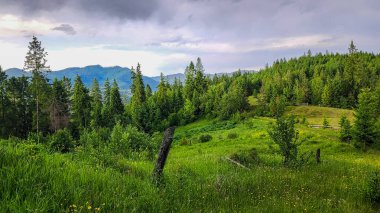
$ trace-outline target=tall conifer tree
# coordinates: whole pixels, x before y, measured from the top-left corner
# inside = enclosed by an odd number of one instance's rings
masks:
[[[38,134],[40,130],[46,130],[48,127],[48,118],[47,109],[49,106],[49,87],[47,78],[44,76],[43,72],[47,72],[50,71],[50,67],[47,64],[46,58],[48,54],[42,46],[40,41],[34,35],[31,42],[29,42],[28,51],[25,58],[24,69],[26,71],[32,71],[32,82],[30,88],[35,104],[35,110],[33,118],[33,123]]]
[[[89,126],[90,125],[91,111],[90,98],[88,89],[85,87],[80,77],[81,76],[77,76],[74,83],[72,101],[72,120],[75,125],[80,128],[85,128]]]

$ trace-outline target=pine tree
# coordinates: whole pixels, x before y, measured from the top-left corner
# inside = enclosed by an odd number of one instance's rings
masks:
[[[54,79],[52,89],[51,101],[50,110],[50,122],[51,122],[50,126],[51,130],[55,132],[60,129],[62,129],[68,127],[69,121],[69,92],[66,88],[64,80],[60,80]]]
[[[124,106],[122,102],[119,90],[119,88],[116,81],[114,79],[113,85],[111,90],[111,94],[110,103],[112,115],[113,116],[115,121],[121,120],[120,119],[124,112]]]
[[[75,125],[77,127],[82,128],[86,128],[90,125],[91,115],[91,107],[90,103],[91,99],[90,98],[88,89],[85,87],[80,77],[81,76],[77,76],[74,83],[72,101],[72,121]]]
[[[194,62],[190,62],[190,65],[186,67],[185,72],[185,76],[186,76],[185,80],[184,91],[184,98],[187,99],[192,100],[193,96],[193,92],[195,87],[195,67],[193,63]]]
[[[183,96],[183,86],[180,80],[180,79],[175,78],[174,83],[172,87],[172,107],[173,112],[177,112],[182,108],[184,103]]]
[[[102,126],[102,108],[103,108],[101,91],[100,90],[99,84],[96,78],[94,78],[92,85],[91,94],[90,92],[91,100],[91,127],[96,128],[98,128]]]
[[[343,93],[347,98],[347,104],[352,107],[355,106],[357,97],[359,91],[358,82],[354,79],[358,79],[359,71],[360,73],[359,66],[360,62],[357,55],[357,51],[356,47],[353,42],[352,40],[351,42],[348,49],[349,49],[349,54],[346,59],[345,64],[343,75]]]
[[[147,97],[147,99],[152,96],[153,93],[151,88],[149,84],[148,83],[145,89],[146,99]]]
[[[356,46],[355,46],[353,41],[351,40],[348,50],[349,50],[349,54],[353,54],[357,53],[358,50],[357,50]]]
[[[234,113],[241,112],[248,107],[247,97],[243,94],[245,94],[245,92],[242,85],[237,81],[233,82],[233,83],[228,90],[228,92],[223,94],[222,98],[219,104],[219,117],[223,119],[227,119],[231,117]]]
[[[2,69],[0,65],[0,137],[4,137],[7,136],[7,124],[9,120],[8,118],[7,120],[8,114],[8,110],[7,106],[9,105],[9,101],[6,93],[7,93],[6,89],[7,81],[7,76],[6,74]]]
[[[359,95],[358,106],[355,111],[355,115],[356,119],[354,123],[354,127],[353,136],[357,143],[362,144],[362,148],[365,150],[368,146],[372,145],[376,140],[377,132],[375,128],[376,118],[376,111],[374,97],[372,92],[368,89],[363,89]]]
[[[169,115],[170,111],[169,101],[168,90],[169,89],[167,86],[166,81],[162,73],[161,72],[160,81],[160,82],[157,88],[157,92],[155,93],[156,97],[156,102],[157,106],[159,109],[160,113],[158,116],[160,120],[165,118]]]
[[[350,141],[352,137],[351,130],[351,126],[350,122],[347,117],[348,116],[342,116],[340,119],[339,123],[340,125],[340,139],[342,142],[346,142]]]
[[[142,76],[141,67],[140,69],[140,64],[138,64],[136,69],[137,70],[131,69],[132,73],[132,79],[133,81],[131,87],[132,96],[131,101],[130,108],[131,106],[131,116],[133,124],[139,129],[141,130],[145,130],[146,124],[145,126],[146,117],[147,119],[146,111],[147,113],[146,104],[146,99],[145,88]]]
[[[104,95],[103,100],[102,117],[102,121],[104,126],[109,127],[113,127],[113,122],[111,108],[111,87],[108,79],[106,79],[104,86]]]
[[[196,109],[196,114],[200,115],[200,114],[204,113],[201,110],[201,104],[200,100],[201,98],[200,96],[204,94],[206,92],[207,88],[207,83],[206,78],[204,74],[204,68],[201,60],[198,56],[197,61],[195,68],[195,77],[194,82],[195,90],[193,94],[193,98],[192,100],[194,105]]]
[[[28,51],[26,57],[25,56],[24,70],[32,72],[32,82],[30,87],[33,98],[35,103],[35,107],[36,111],[34,112],[33,121],[37,134],[40,130],[44,130],[48,129],[48,118],[47,109],[49,105],[49,87],[48,82],[46,78],[43,74],[43,72],[50,71],[50,67],[46,65],[47,61],[46,58],[48,54],[41,45],[41,43],[34,35],[31,42],[29,42]]]
[[[32,118],[30,105],[31,99],[28,90],[29,83],[27,77],[22,76],[18,78],[14,77],[8,79],[6,87],[7,94],[9,101],[7,108],[11,111],[8,112],[8,119],[12,121],[12,122],[8,124],[8,134],[19,137],[26,138],[27,134],[31,127]]]
[[[329,84],[326,84],[323,89],[321,97],[321,101],[323,106],[330,106],[331,102],[331,90],[329,86]]]

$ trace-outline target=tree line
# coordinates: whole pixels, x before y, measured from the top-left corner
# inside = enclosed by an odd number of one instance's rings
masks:
[[[60,129],[67,128],[75,139],[79,137],[81,131],[85,129],[112,128],[118,123],[125,125],[133,125],[141,131],[152,133],[156,131],[161,131],[168,126],[185,124],[204,116],[228,118],[234,113],[242,111],[248,107],[246,97],[250,94],[249,75],[236,74],[231,77],[225,75],[211,79],[205,75],[201,59],[199,57],[196,63],[191,62],[185,70],[186,80],[185,85],[177,78],[172,85],[161,73],[161,79],[156,91],[144,83],[140,64],[131,69],[132,74],[131,97],[128,102],[121,98],[118,85],[116,81],[111,82],[107,79],[104,85],[100,85],[95,78],[91,88],[85,88],[80,76],[76,77],[73,86],[71,80],[65,77],[61,80],[55,79],[51,82],[43,75],[50,70],[46,60],[47,53],[37,38],[33,37],[29,45],[29,50],[25,59],[24,70],[32,72],[32,77],[16,77],[8,78],[5,72],[0,67],[0,136],[4,138],[12,136],[26,138],[31,133],[36,133],[44,135],[53,133]]]
[[[267,116],[281,116],[286,105],[309,104],[345,108],[357,108],[357,118],[363,117],[371,122],[371,128],[376,129],[380,112],[380,56],[372,53],[359,52],[352,41],[350,45],[348,54],[333,54],[329,53],[312,55],[310,51],[303,56],[289,60],[283,59],[275,61],[272,66],[268,66],[256,73],[246,73],[236,72],[232,75],[214,75],[212,78],[206,75],[201,59],[189,63],[185,70],[185,83],[176,78],[172,84],[161,74],[160,82],[155,92],[144,83],[140,64],[131,69],[132,75],[131,96],[128,102],[121,97],[116,81],[107,80],[104,85],[99,85],[98,80],[94,80],[91,88],[86,88],[78,75],[72,86],[69,78],[55,79],[51,83],[43,74],[49,70],[46,59],[47,54],[36,37],[33,37],[26,56],[24,70],[32,72],[32,77],[7,78],[6,73],[0,69],[0,136],[4,138],[11,136],[26,138],[31,132],[44,135],[53,133],[60,129],[67,129],[74,138],[78,138],[83,130],[89,129],[112,128],[117,124],[124,126],[131,125],[141,131],[151,134],[156,131],[161,131],[169,126],[182,125],[204,117],[225,119],[244,116],[244,111]],[[253,96],[258,104],[248,104],[247,96]],[[360,115],[360,111],[371,114]],[[362,110],[363,106],[372,108]]]
[[[351,42],[348,49],[348,54],[330,53],[326,52],[326,54],[319,53],[313,56],[310,51],[302,57],[289,59],[291,60],[282,59],[275,61],[271,67],[267,67],[254,77],[255,85],[255,93],[267,114],[275,114],[276,105],[281,105],[281,101],[291,105],[307,104],[351,109],[357,107],[359,94],[362,89],[367,88],[373,91],[378,87],[380,72],[380,55],[358,51],[353,42]]]

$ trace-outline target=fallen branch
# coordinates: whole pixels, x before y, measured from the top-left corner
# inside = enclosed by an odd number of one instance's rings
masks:
[[[231,159],[231,158],[226,157],[227,160],[232,163],[236,165],[245,169],[250,170],[249,168],[243,165],[236,161]]]

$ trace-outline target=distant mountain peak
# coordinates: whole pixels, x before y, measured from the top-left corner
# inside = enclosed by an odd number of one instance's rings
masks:
[[[129,68],[117,66],[108,67],[104,67],[100,65],[91,65],[83,67],[70,67],[65,69],[53,71],[48,73],[46,73],[46,77],[51,80],[56,79],[54,78],[61,79],[64,77],[71,79],[72,83],[78,74],[81,77],[83,82],[86,86],[90,88],[95,77],[101,86],[104,85],[105,80],[108,79],[111,81],[116,80],[119,86],[122,93],[128,93],[132,81],[131,77],[132,77],[131,71]],[[26,72],[20,69],[16,68],[6,69],[5,71],[8,77],[20,77],[24,75],[27,76],[31,76],[31,72]],[[143,76],[144,83],[150,85],[153,90],[155,90],[159,82],[147,76]]]

